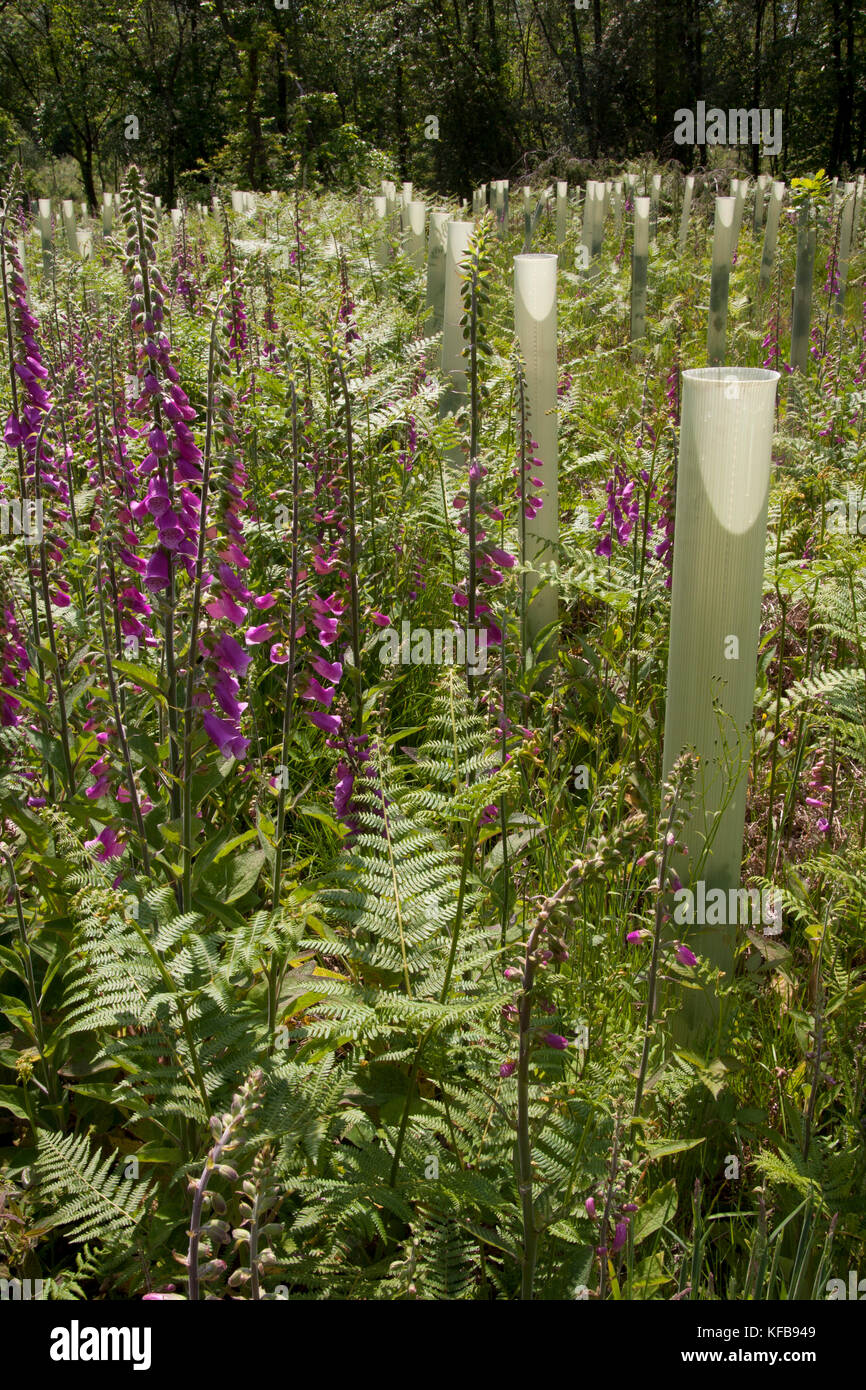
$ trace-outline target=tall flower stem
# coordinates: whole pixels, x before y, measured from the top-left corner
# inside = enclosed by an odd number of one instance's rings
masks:
[[[650,1053],[653,1021],[655,1015],[657,978],[662,934],[664,893],[670,850],[669,840],[671,836],[680,799],[680,791],[678,787],[672,795],[658,868],[658,884],[651,957],[647,983],[647,996],[644,1023],[644,1036],[633,1107],[633,1116],[638,1117],[640,1110]]]
[[[41,534],[39,548],[40,562],[40,578],[49,648],[52,654],[60,727],[60,736],[64,763],[67,794],[70,799],[74,795],[75,783],[71,754],[67,707],[52,611],[51,599],[49,587],[47,559],[43,526]],[[41,497],[40,474],[40,455],[45,425],[49,417],[49,411],[41,422],[35,454],[35,493],[37,505]]]
[[[356,736],[362,733],[363,695],[360,662],[361,640],[358,582],[358,547],[356,525],[356,499],[353,442],[353,426],[351,400],[342,357],[335,348],[333,354],[340,381],[345,411],[345,427],[349,518],[349,565],[352,655],[353,659],[352,672],[354,690],[353,727]]]
[[[97,560],[97,572],[96,576],[97,600],[106,666],[107,679],[115,724],[124,762],[128,789],[141,845],[142,859],[146,875],[150,873],[150,862],[144,824],[132,766],[130,752],[119,701],[105,611],[102,583],[102,545],[100,544]]]
[[[196,659],[201,608],[201,595],[207,527],[208,494],[213,447],[214,387],[217,337],[221,298],[214,312],[209,343],[206,434],[203,460],[198,535],[186,677],[183,729],[182,847],[183,862],[182,877],[182,903],[184,912],[190,912],[192,903],[192,863],[193,857],[192,834],[192,744]]]
[[[176,820],[181,814],[179,732],[177,698],[177,679],[174,634],[175,594],[175,559],[172,550],[166,550],[168,579],[164,608],[164,633],[167,692],[167,713],[169,740],[170,795],[172,815]],[[138,245],[138,257],[146,319],[152,322],[153,310],[146,247],[147,239],[143,223],[140,195],[136,189],[134,212]],[[160,474],[166,485],[170,504],[174,506],[174,481],[171,469],[160,460]],[[154,428],[161,429],[161,412],[158,398],[154,398],[153,405]]]
[[[293,363],[289,357],[289,382],[291,402],[292,442],[292,496],[289,659],[287,664],[283,714],[278,802],[271,898],[273,912],[278,911],[284,846],[286,814],[286,791],[284,771],[287,765],[289,744],[292,728],[297,640],[297,601],[299,558],[299,426],[297,394]],[[275,1043],[280,962],[274,955],[268,968],[268,1021],[269,1055]]]

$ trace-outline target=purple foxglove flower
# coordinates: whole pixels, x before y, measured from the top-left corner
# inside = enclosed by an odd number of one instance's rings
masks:
[[[501,1078],[506,1079],[512,1075],[516,1069],[517,1063],[511,1060],[501,1063],[499,1070],[499,1074]]]
[[[249,628],[245,635],[245,640],[248,645],[254,645],[270,639],[274,635],[272,628],[269,623]]]
[[[341,662],[330,662],[320,657],[313,657],[310,663],[313,670],[324,679],[332,681],[336,683],[341,679],[343,672],[343,667]]]
[[[560,1035],[552,1033],[542,1034],[542,1041],[548,1046],[556,1050],[565,1050],[569,1047],[568,1039]]]
[[[324,731],[334,734],[340,731],[341,723],[339,716],[333,715],[319,711],[311,711],[308,716],[315,725]]]
[[[596,1205],[593,1197],[588,1197],[585,1202],[585,1208],[587,1213],[591,1218],[595,1218],[596,1214]]]
[[[302,694],[301,698],[308,700],[314,700],[328,707],[331,705],[335,692],[333,688],[324,688],[315,677],[310,677],[306,691]]]
[[[211,654],[218,665],[224,670],[230,670],[240,675],[245,674],[252,658],[250,653],[246,652],[235,639],[228,634],[222,633],[219,638]]]
[[[355,775],[350,766],[342,760],[338,764],[338,779],[335,786],[334,807],[336,815],[342,819],[346,814],[351,798],[354,785]]]
[[[697,957],[686,945],[678,944],[676,951],[677,959],[683,964],[689,966],[697,966]]]
[[[206,610],[213,620],[223,619],[231,622],[237,626],[241,625],[248,612],[247,608],[237,604],[230,594],[224,592],[220,597],[206,604]]]
[[[169,587],[169,560],[167,552],[160,548],[153,553],[147,563],[144,578],[145,587],[153,591]]]
[[[628,1228],[628,1219],[621,1219],[616,1225],[612,1251],[615,1253],[621,1249],[626,1243]]]
[[[124,846],[113,829],[106,826],[95,838],[85,842],[85,848],[95,851],[95,856],[99,862],[105,862],[112,858],[118,857],[124,853]]]
[[[391,619],[387,615],[373,611],[370,616],[374,624],[380,627],[387,627],[391,625]]]
[[[206,711],[203,716],[203,725],[208,736],[218,748],[222,756],[226,757],[230,755],[236,758],[243,757],[249,745],[250,740],[244,738],[240,735],[236,725],[233,721],[219,718],[210,711]]]

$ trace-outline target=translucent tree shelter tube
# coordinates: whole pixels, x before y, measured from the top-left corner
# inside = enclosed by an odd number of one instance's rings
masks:
[[[734,213],[730,255],[731,260],[737,251],[747,195],[749,188],[749,179],[736,180],[737,186]]]
[[[426,306],[431,313],[424,331],[431,336],[442,331],[444,316],[447,225],[451,215],[445,210],[431,210],[427,262],[427,281]]]
[[[617,244],[621,238],[623,207],[623,184],[621,180],[614,183],[612,199],[614,214],[614,234]]]
[[[104,237],[111,234],[113,226],[113,196],[111,192],[104,191],[102,197],[102,228]]]
[[[402,229],[405,235],[409,233],[410,215],[409,209],[414,196],[413,187],[413,183],[405,180],[402,184]]]
[[[649,236],[651,241],[655,240],[657,235],[659,206],[662,182],[661,173],[652,175],[650,185],[650,217]]]
[[[374,247],[374,258],[377,266],[382,267],[387,264],[391,257],[391,249],[386,236],[387,220],[387,197],[383,195],[374,195],[372,201],[374,213],[377,220]]]
[[[236,190],[232,190],[231,197],[232,212],[238,215],[242,215],[245,210],[245,196],[243,191]]]
[[[556,243],[561,246],[566,241],[568,220],[568,185],[566,181],[556,181]]]
[[[74,203],[72,199],[64,199],[61,204],[62,218],[66,235],[69,252],[73,258],[78,259],[80,255],[77,226]]]
[[[793,302],[790,362],[792,369],[798,369],[804,374],[808,373],[813,280],[817,238],[816,228],[812,224],[811,205],[808,197],[801,208],[798,224],[795,281]]]
[[[864,186],[866,186],[866,176],[860,174],[857,180],[857,186],[855,210],[852,238],[852,246],[855,250],[858,246],[860,225],[861,219],[864,195]]]
[[[533,228],[533,219],[532,192],[530,186],[526,185],[522,189],[523,199],[524,227],[524,241],[523,250],[524,254],[529,253],[531,247]]]
[[[423,270],[425,265],[426,257],[426,205],[423,200],[412,199],[408,206],[408,223],[406,247],[407,257],[416,269]]]
[[[50,272],[53,244],[51,199],[38,198],[38,215],[43,265],[43,269],[46,274]]]
[[[604,183],[596,181],[593,186],[593,195],[594,203],[592,215],[591,230],[590,255],[593,260],[600,256],[602,248],[607,204],[607,197]]]
[[[856,180],[845,183],[844,198],[841,211],[837,273],[838,287],[835,308],[836,314],[841,319],[844,315],[845,299],[850,258],[851,254],[856,195]]]
[[[763,225],[766,187],[769,181],[769,176],[761,173],[756,180],[753,219],[753,232],[756,238]]]
[[[768,206],[759,282],[762,287],[766,287],[772,275],[778,238],[779,221],[785,189],[784,181],[773,182]]]
[[[556,560],[559,535],[557,369],[557,280],[558,256],[551,254],[528,254],[514,257],[515,330],[525,373],[527,432],[537,447],[532,457],[541,461],[533,470],[534,476],[542,478],[541,508],[534,516],[520,518],[524,544],[522,559],[525,564]],[[558,614],[558,592],[554,584],[544,583],[526,610],[526,632],[529,645],[534,643],[543,629],[556,621]],[[556,637],[545,640],[543,651],[544,659],[556,657]],[[525,577],[525,594],[529,595],[538,582],[537,574],[531,573]]]
[[[645,337],[646,329],[646,307],[648,266],[650,197],[636,197],[634,201],[630,337],[633,345],[639,344]],[[633,346],[632,357],[636,355],[638,349]]]
[[[441,371],[450,380],[440,400],[440,416],[455,412],[465,399],[467,379],[466,337],[463,322],[464,312],[461,293],[462,275],[461,266],[474,230],[474,222],[450,220],[447,224],[445,262],[445,280]]]
[[[664,779],[685,749],[699,755],[693,808],[682,835],[688,852],[673,863],[684,887],[703,881],[706,889],[737,890],[740,878],[762,593],[777,372],[754,368],[710,368],[683,371],[666,708],[663,756]],[[698,927],[686,944],[730,975],[734,961],[736,922]],[[711,1022],[717,1005],[704,993],[684,990],[683,1008],[689,1028],[698,1029]]]
[[[678,255],[682,256],[685,249],[687,239],[690,213],[695,180],[694,175],[690,174],[686,176],[678,237]]]
[[[718,196],[715,200],[715,214],[711,279],[707,339],[707,360],[710,367],[724,363],[726,348],[726,328],[730,271],[736,198]]]

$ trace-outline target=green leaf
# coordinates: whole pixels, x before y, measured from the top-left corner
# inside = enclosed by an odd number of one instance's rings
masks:
[[[634,1234],[633,1238],[635,1246],[670,1222],[675,1214],[677,1206],[677,1194],[675,1181],[671,1180],[662,1187],[653,1192],[634,1217]]]
[[[30,1118],[27,1112],[19,1102],[18,1097],[21,1093],[17,1087],[2,1085],[0,1089],[0,1109],[11,1112],[16,1117],[27,1122]]]

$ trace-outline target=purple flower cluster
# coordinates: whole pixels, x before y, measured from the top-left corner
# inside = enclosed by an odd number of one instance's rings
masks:
[[[612,551],[612,535],[614,531],[621,547],[629,544],[633,529],[640,516],[640,497],[635,485],[635,481],[629,477],[624,467],[615,461],[613,475],[606,483],[607,505],[592,523],[597,532],[607,525],[607,530],[595,547],[595,553],[604,558],[610,558]],[[648,475],[642,471],[643,480],[648,482]]]
[[[494,589],[504,583],[503,570],[511,569],[515,563],[514,556],[493,543],[483,529],[478,529],[474,537],[476,582],[481,589]],[[453,501],[454,508],[462,513],[468,504],[470,491],[474,492],[476,524],[480,526],[485,516],[497,523],[504,521],[504,513],[478,491],[478,486],[488,474],[488,470],[476,459],[471,462],[469,470],[469,489],[459,491]],[[474,617],[486,630],[487,645],[497,645],[502,643],[502,631],[493,618],[493,609],[485,598],[476,599]],[[468,580],[464,578],[453,593],[452,603],[461,610],[469,609]],[[468,511],[465,520],[462,515],[457,523],[457,530],[468,537]]]
[[[69,493],[66,456],[56,458],[45,427],[54,403],[45,382],[49,374],[43,360],[38,338],[39,322],[30,310],[26,284],[11,225],[7,224],[3,253],[6,264],[12,312],[12,341],[9,345],[12,370],[13,408],[5,422],[4,441],[12,449],[21,449],[24,477],[50,505],[45,507],[43,517],[46,562],[53,581],[52,604],[64,608],[70,605],[69,584],[61,569],[66,542],[57,532],[57,524],[68,520]]]
[[[526,443],[526,458],[523,465],[523,479],[521,479],[521,470],[519,466],[512,470],[513,476],[518,479],[516,494],[518,502],[523,501],[524,516],[531,521],[543,507],[543,498],[539,495],[543,488],[543,479],[534,472],[543,467],[542,461],[537,455],[538,445],[527,434]]]
[[[10,598],[0,606],[0,682],[5,689],[0,695],[0,727],[16,727],[20,722],[20,701],[6,691],[16,688],[24,678],[29,664],[21,632],[16,619],[13,603]]]

